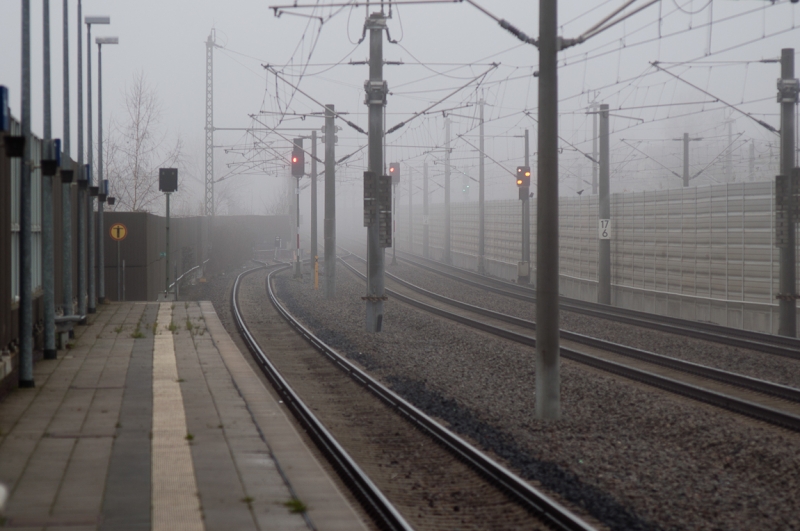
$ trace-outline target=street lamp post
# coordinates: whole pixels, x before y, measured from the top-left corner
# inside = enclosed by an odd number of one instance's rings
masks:
[[[86,16],[85,21],[87,28],[87,105],[88,139],[88,160],[87,185],[90,190],[93,185],[93,156],[94,148],[92,130],[92,103],[91,58],[91,25],[96,24],[110,24],[110,17],[104,16]],[[88,303],[87,313],[92,314],[96,312],[96,243],[94,207],[92,195],[88,194],[88,205],[87,209],[88,219]],[[79,83],[78,89],[79,95],[79,102],[82,97],[82,87]]]
[[[104,266],[103,204],[108,194],[107,183],[104,179],[103,157],[102,114],[102,44],[118,44],[118,37],[97,37],[96,42],[98,46],[98,182],[101,188],[98,205],[98,225],[97,229],[98,239],[98,282],[99,286],[98,291],[98,302],[105,303]]]

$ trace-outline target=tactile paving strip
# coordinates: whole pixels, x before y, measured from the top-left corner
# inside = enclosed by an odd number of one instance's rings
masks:
[[[172,332],[168,328],[172,319],[171,303],[162,303],[159,308],[157,330],[154,340],[153,379],[152,491],[152,531],[204,531],[196,481],[187,434],[185,413],[178,375]]]

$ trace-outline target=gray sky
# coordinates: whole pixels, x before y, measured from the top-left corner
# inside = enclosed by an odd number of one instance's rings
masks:
[[[571,195],[592,176],[589,162],[569,144],[590,152],[592,118],[584,113],[592,99],[611,105],[612,192],[681,186],[660,164],[680,172],[680,143],[671,141],[685,132],[707,139],[692,145],[693,171],[699,170],[729,145],[726,121],[732,117],[734,171],[746,170],[747,142],[752,141],[765,164],[777,137],[741,114],[725,110],[707,96],[650,65],[657,60],[674,73],[778,128],[776,84],[780,66],[756,61],[779,57],[781,48],[796,46],[800,14],[795,4],[754,0],[663,0],[604,33],[560,54],[560,132],[565,141],[561,164],[562,194]],[[162,102],[164,128],[184,140],[188,166],[183,177],[202,178],[206,39],[213,27],[220,49],[215,50],[215,126],[246,127],[256,125],[248,115],[266,111],[259,119],[269,126],[277,125],[282,113],[316,112],[322,109],[260,66],[268,62],[320,103],[332,103],[366,130],[363,84],[368,68],[345,63],[368,59],[367,41],[359,45],[366,8],[290,10],[323,17],[325,23],[287,13],[277,19],[263,0],[83,1],[83,15],[110,15],[112,25],[94,27],[93,36],[119,36],[120,45],[104,47],[104,118],[122,120],[124,91],[136,73],[142,71]],[[521,43],[468,3],[396,7],[388,28],[399,44],[384,43],[385,59],[405,63],[384,68],[390,91],[386,126],[392,126],[488,70],[488,74],[439,105],[440,110],[459,106],[452,117],[454,200],[477,198],[460,192],[465,173],[477,179],[477,137],[477,99],[486,99],[486,151],[497,163],[487,160],[488,198],[515,198],[513,179],[507,172],[523,162],[522,130],[531,129],[531,153],[536,152],[536,126],[525,110],[536,116],[538,51]],[[216,149],[216,175],[225,178],[231,210],[261,213],[278,193],[286,171],[272,161],[276,153],[289,153],[289,144],[275,135],[268,137],[274,151],[252,151],[253,138],[241,132],[217,132],[216,145],[238,148],[233,152]],[[387,163],[397,160],[418,170],[427,159],[433,178],[441,183],[441,152],[424,154],[431,147],[444,145],[444,119],[440,112],[417,119],[387,138]],[[20,116],[20,1],[4,3],[4,26],[0,36],[0,83],[10,88],[13,115]],[[559,19],[563,36],[575,37],[621,4],[622,0],[560,2]],[[42,1],[32,0],[32,42],[33,130],[42,132]],[[51,0],[54,136],[61,136],[62,1]],[[520,0],[481,0],[480,4],[532,36],[538,35],[537,3]],[[75,96],[76,0],[69,0],[70,27],[73,157],[76,146]],[[363,151],[339,170],[339,181],[356,183],[349,195],[359,193],[358,177],[366,165]],[[338,157],[365,144],[365,137],[340,122]],[[318,127],[321,119],[300,119],[283,115],[282,127]],[[247,158],[262,161],[256,175],[239,175]],[[200,202],[200,180],[183,179],[196,196],[192,202]],[[720,180],[722,158],[704,174]],[[698,185],[715,181],[698,179]]]

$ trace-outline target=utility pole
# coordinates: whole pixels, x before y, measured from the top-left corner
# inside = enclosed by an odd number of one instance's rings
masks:
[[[20,260],[19,311],[19,388],[34,388],[33,363],[32,356],[33,342],[32,293],[31,248],[31,216],[32,212],[31,167],[32,162],[31,151],[31,121],[30,48],[30,0],[22,0],[22,57],[21,82],[22,88],[21,125],[24,147],[20,179],[20,225],[19,240]]]
[[[57,353],[55,338],[54,250],[53,195],[53,175],[42,174],[42,276],[43,298],[44,336],[44,359],[56,359]],[[43,42],[44,54],[43,58],[44,104],[44,139],[47,143],[52,137],[51,116],[51,73],[50,32],[50,13],[49,0],[43,0]]]
[[[518,273],[518,284],[530,284],[530,205],[529,188],[525,188],[525,195],[522,199],[522,261]],[[526,128],[524,136],[525,145],[524,148],[524,164],[526,168],[530,168],[529,143],[529,132]]]
[[[484,132],[484,101],[482,98],[479,103],[480,118],[479,127],[479,223],[478,246],[478,273],[482,274],[486,274],[485,265],[485,155]]]
[[[785,210],[777,214],[785,216],[784,237],[779,243],[779,310],[779,335],[792,337],[796,337],[796,303],[797,299],[796,282],[796,217],[793,208],[792,186],[787,186],[781,192],[775,203],[784,205]],[[780,174],[790,182],[795,181],[794,186],[798,186],[795,169],[795,136],[794,125],[795,111],[798,95],[798,81],[794,76],[794,48],[783,48],[781,55],[781,77],[778,81],[778,99],[781,103]]]
[[[755,152],[754,141],[751,141],[749,145],[749,163],[748,180],[752,182],[755,180]]]
[[[72,225],[71,182],[62,182],[62,287],[64,315],[73,315],[72,253]],[[69,36],[68,27],[69,23],[68,6],[68,1],[64,0],[63,5],[63,133],[63,151],[64,155],[62,166],[67,170],[71,170],[70,158],[70,106],[69,83]]]
[[[423,256],[427,259],[429,256],[429,194],[428,171],[428,163],[424,161],[423,168]]]
[[[559,49],[559,39],[557,33],[557,0],[539,0],[539,83],[538,100],[539,132],[538,137],[537,258],[536,349],[536,416],[540,419],[560,419],[560,394],[559,285],[558,198],[558,101],[557,56]]]
[[[384,124],[383,115],[387,97],[388,88],[383,76],[383,32],[386,27],[385,15],[381,12],[372,14],[366,19],[365,28],[370,33],[369,79],[365,84],[366,102],[369,107],[368,148],[368,167],[376,181],[375,190],[384,170],[383,158]],[[366,332],[379,333],[382,328],[385,294],[385,251],[380,242],[380,219],[383,215],[379,207],[375,207],[375,215],[369,224],[367,234],[367,292],[365,297],[366,305]],[[374,202],[379,204],[377,191]]]
[[[311,160],[311,199],[310,226],[311,230],[310,235],[310,245],[311,243],[310,255],[312,259],[316,259],[318,255],[317,248],[317,160],[317,132],[313,129],[311,136]]]
[[[445,132],[446,136],[445,161],[445,189],[444,193],[445,211],[444,244],[444,261],[447,265],[452,263],[451,252],[451,216],[450,193],[451,188],[450,177],[450,119],[445,117]]]
[[[599,132],[600,157],[599,172],[599,206],[598,249],[599,253],[598,260],[598,303],[611,305],[611,251],[610,247],[611,229],[611,216],[609,170],[609,106],[601,103],[599,114],[600,127]]]
[[[206,41],[206,81],[205,124],[205,215],[214,217],[214,169],[213,142],[214,136],[213,113],[213,49],[215,45],[215,33],[213,28]]]
[[[302,277],[302,267],[300,255],[301,254],[300,241],[300,181],[303,175],[296,176],[295,189],[296,225],[296,238],[295,265],[294,278],[301,279]],[[296,147],[302,151],[303,145],[303,138],[296,138],[292,141]]]
[[[336,221],[335,188],[335,145],[334,104],[325,105],[325,190],[324,223],[324,238],[326,289],[326,296],[329,300],[335,298],[336,288]]]

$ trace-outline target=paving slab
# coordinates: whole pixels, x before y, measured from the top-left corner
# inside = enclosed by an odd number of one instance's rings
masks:
[[[48,530],[277,530],[358,530],[366,527],[300,437],[286,415],[224,329],[210,303],[127,303],[102,304],[86,326],[76,327],[75,340],[53,360],[43,360],[34,366],[35,389],[17,389],[0,402],[0,482],[9,488],[9,498],[2,521],[6,527]],[[284,504],[296,496],[310,508],[305,514],[292,514]]]

